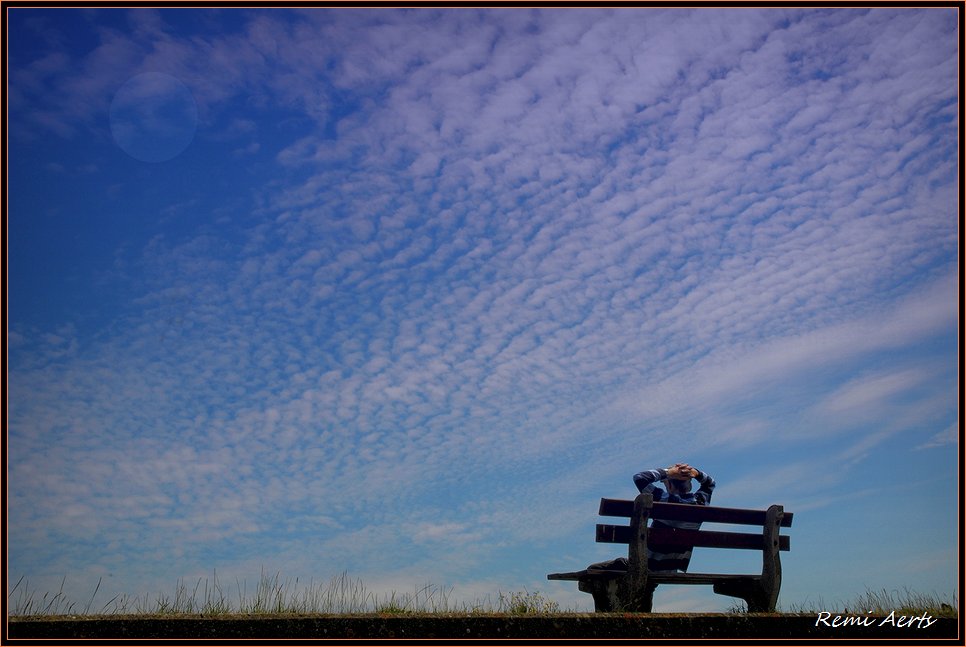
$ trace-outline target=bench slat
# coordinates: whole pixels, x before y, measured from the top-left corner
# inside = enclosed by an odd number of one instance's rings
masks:
[[[713,584],[717,582],[732,580],[761,580],[760,575],[720,574],[698,573],[683,573],[663,574],[660,572],[652,572],[648,574],[648,580],[658,584],[662,583],[669,584]]]
[[[736,580],[751,580],[760,579],[760,575],[697,573],[663,572],[649,572],[648,580],[661,584],[713,584],[717,582]],[[547,575],[548,580],[601,580],[618,578],[626,575],[627,571],[615,570],[586,569],[581,571],[564,573],[553,573]]]
[[[764,525],[766,512],[760,510],[742,509],[667,503],[654,503],[650,517],[664,520],[691,521],[726,523],[752,525]],[[630,518],[633,510],[633,501],[602,498],[599,509],[599,515]],[[781,527],[791,527],[793,519],[793,513],[785,512],[781,523]]]
[[[585,570],[574,572],[552,573],[547,575],[547,580],[578,580],[587,575],[587,570]]]
[[[705,531],[653,528],[648,530],[648,543],[652,546],[661,546],[661,552],[673,552],[668,547],[674,547],[681,551],[694,547],[710,547],[759,550],[763,549],[764,537],[760,534],[723,532],[719,531]],[[597,524],[596,539],[597,543],[631,543],[632,532],[630,526],[601,524]],[[789,536],[779,536],[779,550],[790,551]]]

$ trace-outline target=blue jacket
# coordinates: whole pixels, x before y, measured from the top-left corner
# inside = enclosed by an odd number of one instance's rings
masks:
[[[656,502],[709,505],[715,484],[713,477],[699,470],[695,479],[699,484],[698,492],[691,492],[681,495],[670,493],[654,484],[667,478],[666,468],[647,470],[634,475],[633,479],[640,492],[650,492]],[[648,569],[652,571],[687,570],[692,552],[691,550],[673,552],[669,551],[661,551],[660,545],[648,546]],[[701,527],[699,522],[651,520],[651,527],[666,527],[695,530]]]

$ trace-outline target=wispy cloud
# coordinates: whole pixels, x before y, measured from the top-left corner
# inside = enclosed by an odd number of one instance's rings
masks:
[[[916,449],[927,449],[956,444],[959,440],[959,429],[957,425],[950,425],[949,427],[941,431],[936,434],[926,442],[916,447]]]

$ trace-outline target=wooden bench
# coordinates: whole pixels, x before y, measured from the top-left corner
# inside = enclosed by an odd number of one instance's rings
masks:
[[[715,593],[744,599],[749,612],[775,611],[781,583],[781,567],[779,552],[790,550],[789,536],[779,534],[780,527],[791,527],[793,513],[785,513],[782,506],[774,505],[763,511],[683,504],[655,503],[651,493],[641,493],[634,501],[601,498],[599,514],[603,516],[630,517],[629,525],[597,525],[596,542],[628,544],[627,570],[611,570],[589,569],[573,572],[548,574],[548,580],[577,580],[579,590],[593,594],[596,611],[616,611],[651,612],[651,596],[646,590],[648,584],[711,584]],[[659,548],[662,553],[681,552],[697,547],[759,550],[762,554],[762,569],[760,574],[739,575],[731,574],[687,573],[676,571],[648,571],[648,545]],[[760,526],[762,531],[758,534],[669,528],[648,528],[648,519],[668,521],[706,522]]]

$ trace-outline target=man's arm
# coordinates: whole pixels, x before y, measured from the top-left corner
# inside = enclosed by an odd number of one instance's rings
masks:
[[[655,482],[663,480],[667,478],[667,470],[663,468],[646,470],[636,474],[632,477],[634,482],[640,492],[660,490],[653,485]]]
[[[692,477],[698,481],[700,485],[699,489],[695,494],[695,498],[699,505],[709,505],[711,497],[716,484],[713,478],[709,475],[692,467]]]

